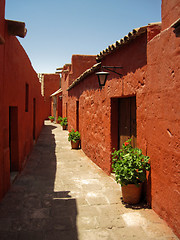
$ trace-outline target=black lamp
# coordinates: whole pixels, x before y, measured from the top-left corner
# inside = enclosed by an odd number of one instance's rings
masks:
[[[108,74],[109,76],[109,72],[106,72],[102,71],[100,72],[96,72],[97,77],[98,75],[98,79],[99,85],[100,87],[105,86],[105,85],[107,78]],[[118,69],[122,69],[122,67],[118,66],[102,66],[102,69],[105,69],[117,74],[122,77],[122,74],[117,72],[117,71],[114,70]]]
[[[105,85],[107,78],[108,74],[109,76],[109,72],[105,72],[104,71],[100,72],[96,72],[97,77],[98,75],[98,79],[99,85],[100,87],[105,86]]]

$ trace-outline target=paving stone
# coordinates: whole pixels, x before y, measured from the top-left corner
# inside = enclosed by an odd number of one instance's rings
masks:
[[[0,230],[1,232],[5,231],[9,231],[7,230],[11,229],[12,221],[12,219],[11,219],[7,217],[8,218],[0,218]]]
[[[47,240],[110,240],[178,240],[178,239],[164,221],[157,216],[155,212],[143,205],[138,205],[133,207],[127,206],[121,202],[121,188],[110,175],[109,177],[85,155],[82,150],[71,150],[70,144],[67,140],[68,136],[68,131],[63,131],[60,125],[46,121],[39,138],[30,155],[25,168],[18,177],[0,204],[0,240],[17,240],[26,239],[34,240],[38,239]]]
[[[118,216],[112,216],[112,215],[107,217],[107,216],[100,215],[96,217],[98,223],[100,227],[100,228],[104,229],[103,228],[109,229],[118,228],[118,229],[121,228],[125,228],[126,226],[121,216],[120,215]]]
[[[9,240],[13,239],[14,240],[18,240],[18,234],[13,232],[5,231],[1,231],[0,234],[0,239],[3,240]]]
[[[44,235],[43,231],[38,231],[40,232],[35,231],[31,232],[33,231],[22,231],[18,233],[18,240],[40,240],[44,239]]]
[[[113,231],[113,235],[114,239],[127,240],[137,240],[135,239],[142,240],[149,240],[148,237],[141,227],[140,226],[136,227],[138,226],[134,227],[130,227],[120,228],[114,228]]]
[[[70,231],[53,230],[45,232],[45,236],[43,240],[79,240],[77,231],[76,230]]]
[[[77,228],[80,229],[95,229],[99,228],[99,223],[98,225],[97,217],[95,216],[81,216],[77,217]]]
[[[96,206],[92,206],[86,205],[88,206],[82,205],[84,206],[80,205],[78,207],[77,205],[78,211],[78,215],[82,217],[86,217],[86,216],[90,217],[97,216],[100,214],[98,210],[98,207]]]
[[[109,203],[106,197],[101,194],[94,192],[90,192],[86,194],[86,201],[87,201],[89,205],[104,205]]]
[[[107,229],[100,229],[94,230],[90,229],[92,230],[83,230],[85,231],[81,230],[79,232],[79,238],[77,239],[82,240],[87,240],[85,239],[89,240],[93,239],[98,240],[115,240],[115,239],[112,235],[112,231],[111,231]]]

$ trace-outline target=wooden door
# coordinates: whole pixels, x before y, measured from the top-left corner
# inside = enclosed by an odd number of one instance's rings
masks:
[[[79,101],[76,101],[76,130],[79,131]]]
[[[18,107],[10,106],[9,109],[9,140],[10,158],[10,171],[18,171],[19,167],[19,159],[18,142]]]
[[[57,117],[57,96],[53,96],[53,112],[54,120],[56,123]]]
[[[33,140],[37,139],[36,138],[36,100],[37,99],[33,98]]]
[[[127,140],[131,138],[132,140],[131,142],[133,147],[136,147],[136,97],[131,97],[127,98],[120,98],[119,101],[118,105],[119,119],[119,135],[118,139],[119,143],[119,148],[122,148],[122,144]]]

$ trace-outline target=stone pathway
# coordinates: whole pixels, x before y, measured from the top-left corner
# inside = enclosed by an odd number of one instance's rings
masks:
[[[167,226],[151,209],[143,208],[136,209],[126,208],[121,202],[120,197],[120,188],[112,178],[108,176],[85,156],[82,150],[71,150],[70,144],[67,140],[68,135],[68,131],[62,131],[60,125],[51,123],[46,121],[39,138],[30,156],[27,164],[25,168],[14,183],[0,205],[0,240],[77,240],[171,240],[176,240],[178,239]]]

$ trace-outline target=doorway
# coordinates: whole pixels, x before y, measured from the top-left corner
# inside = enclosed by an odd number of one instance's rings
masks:
[[[37,139],[36,138],[36,100],[37,99],[33,98],[33,140]]]
[[[123,143],[129,139],[131,138],[132,139],[131,144],[134,147],[136,147],[136,97],[130,97],[126,98],[119,98],[118,101],[118,143],[119,148],[121,148]]]
[[[68,104],[66,102],[66,116],[68,119]]]
[[[111,101],[111,143],[112,148],[111,151],[113,151],[114,147],[116,150],[122,148],[122,144],[127,140],[131,138],[132,139],[131,143],[133,147],[136,147],[136,119],[136,97],[129,97],[127,98],[112,98]]]
[[[18,141],[18,107],[10,106],[9,109],[9,141],[10,159],[10,172],[17,172],[19,169],[19,158]]]
[[[54,120],[56,123],[57,119],[57,96],[53,96],[53,112]]]
[[[79,101],[76,101],[76,130],[79,131]]]

